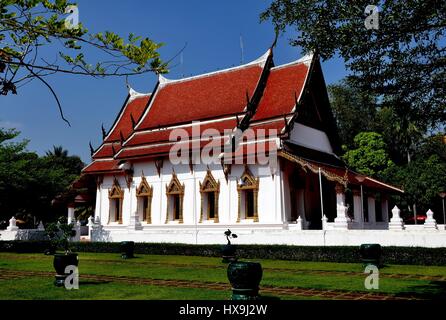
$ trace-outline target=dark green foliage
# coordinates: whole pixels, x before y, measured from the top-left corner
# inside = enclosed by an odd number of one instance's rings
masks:
[[[350,167],[355,170],[366,175],[373,176],[377,176],[384,171],[394,166],[387,153],[386,149],[386,145],[381,135],[374,132],[362,132],[354,137],[354,147],[350,150],[346,149],[343,158]]]
[[[74,223],[68,224],[66,217],[60,217],[57,222],[49,223],[46,227],[45,232],[48,237],[50,241],[50,247],[57,249],[63,249],[67,253],[71,252],[71,243],[69,240],[76,235],[76,231],[74,229],[73,231]]]
[[[268,245],[237,245],[237,256],[241,259],[274,259],[281,260],[327,262],[352,263],[361,263],[361,259],[359,250],[359,246],[334,246],[320,247],[304,246]],[[446,248],[397,247],[383,247],[382,264],[440,265],[438,266],[446,265]],[[221,245],[195,245],[168,243],[135,243],[135,254],[172,255],[215,257],[221,257]],[[43,251],[48,248],[48,242],[42,241],[0,241],[0,252],[35,253],[45,252]],[[110,242],[79,242],[71,244],[72,250],[78,252],[116,253],[118,256],[121,251],[121,244]]]
[[[64,151],[59,154],[51,153],[40,158],[36,153],[27,151],[26,148],[28,141],[16,142],[10,142],[20,134],[14,130],[4,130],[0,127],[0,220],[7,220],[14,216],[18,219],[31,223],[35,217],[39,220],[50,221],[61,215],[65,215],[66,208],[56,208],[50,205],[56,196],[66,191],[69,186],[79,175],[84,163],[76,156],[70,156]],[[26,227],[34,227],[32,224]]]
[[[441,125],[446,121],[446,108],[444,102],[446,86],[446,49],[445,45],[446,23],[446,2],[441,0],[399,0],[372,2],[368,0],[345,1],[341,0],[275,0],[261,16],[262,20],[272,20],[278,30],[284,31],[288,26],[297,30],[296,34],[290,43],[307,51],[316,51],[325,60],[337,55],[343,58],[352,72],[350,81],[363,92],[379,96],[383,107],[390,107],[398,117],[406,123],[416,123],[421,131]],[[377,29],[366,29],[365,21],[369,13],[364,13],[368,5],[377,5],[379,9],[379,25]]]
[[[351,85],[348,80],[345,79],[336,84],[328,85],[327,88],[329,94],[330,102],[336,122],[338,131],[342,144],[349,148],[354,147],[354,137],[358,134],[362,132],[376,131],[377,103],[376,98],[361,91]]]

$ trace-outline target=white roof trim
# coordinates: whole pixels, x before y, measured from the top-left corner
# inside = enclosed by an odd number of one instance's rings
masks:
[[[129,97],[128,102],[127,104],[134,100],[135,99],[141,97],[146,97],[152,94],[150,93],[140,93],[136,91],[132,88],[129,86],[128,85],[129,93]]]
[[[245,64],[229,68],[208,73],[206,73],[190,77],[188,77],[180,79],[168,79],[163,76],[160,73],[158,79],[161,86],[167,85],[173,83],[177,83],[185,81],[188,81],[204,77],[206,77],[221,73],[229,72],[234,71],[250,66],[254,65],[258,65],[263,68],[265,65],[267,59],[270,55],[271,53],[271,49],[268,49],[264,54],[255,60]]]
[[[301,64],[302,63],[308,66],[310,66],[311,63],[314,57],[314,55],[313,53],[309,53],[302,57],[297,60],[287,63],[282,65],[276,66],[270,69],[273,70],[279,69],[285,67],[286,67],[297,64]]]

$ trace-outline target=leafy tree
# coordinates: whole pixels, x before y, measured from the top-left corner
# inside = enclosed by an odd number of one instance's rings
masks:
[[[393,166],[395,165],[391,160],[386,150],[386,145],[381,135],[374,132],[361,132],[354,139],[355,149],[349,150],[345,149],[346,151],[343,158],[350,167],[363,174],[371,176],[378,176]]]
[[[378,97],[382,108],[389,107],[400,121],[398,125],[402,135],[406,131],[411,132],[415,129],[424,134],[427,130],[444,126],[446,118],[446,107],[444,100],[446,93],[446,41],[444,41],[446,30],[446,2],[439,0],[407,0],[379,1],[379,29],[365,28],[365,20],[371,14],[365,12],[366,7],[371,4],[369,0],[348,1],[340,0],[275,0],[261,16],[262,20],[271,19],[278,30],[284,31],[288,26],[297,29],[297,36],[291,40],[291,44],[317,53],[325,60],[337,55],[342,57],[352,72],[349,78],[351,83],[362,91]],[[406,141],[406,151],[413,147],[414,141]]]
[[[0,128],[0,220],[7,220],[13,215],[22,220],[31,222],[35,216],[38,220],[50,221],[57,216],[65,213],[65,207],[63,212],[59,212],[51,205],[54,198],[65,191],[78,176],[83,165],[79,157],[75,156],[58,157],[52,156],[39,157],[36,153],[27,151],[26,148],[28,141],[12,142],[10,141],[18,137],[19,132],[15,130],[5,130]]]
[[[44,77],[57,73],[105,77],[106,76],[128,76],[150,72],[162,73],[167,71],[167,64],[161,61],[158,50],[162,44],[156,43],[148,38],[142,38],[131,34],[125,39],[110,31],[102,33],[91,33],[80,23],[76,23],[71,17],[76,15],[77,8],[75,4],[65,0],[0,0],[0,95],[17,94],[19,86],[23,85],[35,79],[41,81],[53,94],[59,107],[62,117],[65,121],[59,100],[55,92]],[[87,57],[86,52],[97,52],[101,58],[92,61]]]
[[[329,93],[330,101],[341,140],[343,144],[350,148],[354,147],[354,137],[361,132],[370,131],[375,131],[376,126],[375,124],[377,115],[376,100],[373,96],[363,93],[351,85],[348,80],[345,79],[337,84],[329,85],[327,88]]]
[[[446,161],[435,154],[426,157],[416,157],[411,162],[404,166],[394,167],[386,173],[387,179],[397,185],[401,185],[405,192],[402,198],[409,205],[416,204],[418,213],[425,213],[429,209],[433,209],[442,221],[440,203],[438,194],[446,189]]]
[[[53,146],[53,150],[49,150],[45,152],[46,156],[53,157],[62,158],[66,158],[68,155],[68,151],[66,150],[61,146]]]

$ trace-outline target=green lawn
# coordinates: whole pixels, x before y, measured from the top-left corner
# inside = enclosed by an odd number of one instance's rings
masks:
[[[226,265],[221,263],[221,258],[177,256],[139,255],[134,259],[122,260],[118,254],[79,253],[80,289],[71,291],[54,287],[52,277],[39,275],[16,279],[0,278],[0,299],[229,299],[230,289],[226,275]],[[340,290],[369,293],[364,287],[365,275],[361,264],[304,262],[273,260],[255,260],[261,262],[264,272],[261,284],[266,291],[268,287],[281,288],[304,288],[326,290]],[[422,276],[439,277],[446,277],[446,267],[405,266],[389,265],[380,270],[379,290],[372,290],[376,293],[399,295],[415,295],[421,298],[436,298],[445,296],[446,288],[446,281],[435,279],[423,279]],[[124,276],[145,279],[174,280],[190,280],[194,283],[209,282],[228,284],[228,291],[199,288],[191,288],[128,283],[117,281],[94,281],[83,279],[82,275]],[[0,253],[0,269],[31,271],[54,272],[52,265],[52,257],[41,254],[22,254]],[[278,295],[281,299],[318,298],[318,297]],[[401,274],[398,278],[387,277],[394,274]],[[403,275],[418,275],[414,278],[407,278]]]

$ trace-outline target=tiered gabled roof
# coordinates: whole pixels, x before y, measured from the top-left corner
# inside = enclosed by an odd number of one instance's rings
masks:
[[[160,75],[154,94],[139,94],[131,90],[125,104],[110,131],[106,136],[103,143],[92,155],[94,161],[101,160],[101,169],[109,161],[109,168],[117,169],[110,160],[122,160],[138,158],[148,158],[166,155],[175,143],[171,141],[171,134],[177,129],[182,129],[190,135],[194,132],[196,122],[200,122],[199,134],[208,129],[213,129],[213,134],[220,135],[220,139],[212,139],[216,145],[227,143],[230,135],[244,120],[254,132],[275,129],[280,135],[291,119],[296,105],[296,93],[300,99],[312,59],[308,56],[286,65],[272,68],[272,49],[269,50],[259,58],[244,65],[183,79],[169,80]],[[209,139],[203,139],[200,145],[209,143]],[[89,166],[83,172],[91,172],[93,167]]]
[[[236,158],[248,156],[253,152],[253,145],[262,147],[265,152],[275,152],[279,148],[279,156],[312,170],[321,169],[326,176],[335,180],[355,184],[360,180],[367,186],[399,192],[401,190],[356,173],[346,168],[344,163],[333,154],[321,153],[311,149],[305,151],[299,146],[293,146],[292,142],[287,140],[287,134],[292,126],[303,106],[305,111],[318,109],[314,104],[320,104],[326,113],[330,113],[328,98],[317,103],[307,97],[315,98],[313,94],[307,95],[308,90],[325,90],[321,67],[312,55],[308,55],[296,61],[273,68],[272,49],[258,59],[247,64],[219,71],[177,80],[170,80],[160,76],[153,94],[140,94],[130,90],[127,100],[109,132],[105,135],[103,144],[92,154],[93,162],[82,171],[87,174],[120,173],[123,162],[144,159],[158,158],[167,156],[174,146],[177,150],[184,146],[191,150],[198,148],[218,146],[226,152],[224,157]],[[230,149],[236,128],[244,129],[243,135],[236,134],[237,150]],[[330,117],[326,116],[320,119],[323,125],[332,125]],[[175,135],[180,130],[189,137],[184,141]],[[212,129],[211,137],[202,136],[208,129]],[[253,132],[254,138],[250,137]]]
[[[268,63],[272,57],[272,51],[268,50],[264,55],[248,64],[197,76],[176,80],[169,80],[160,75],[157,87],[150,102],[130,137],[123,143],[122,147],[115,155],[115,159],[131,159],[141,157],[148,158],[168,154],[174,142],[170,141],[171,136],[177,128],[183,130],[191,137],[197,139],[192,135],[197,125],[196,122],[200,122],[198,133],[200,136],[206,129],[212,129],[214,135],[220,135],[219,144],[227,143],[227,138],[238,125],[248,111],[248,106],[255,95],[261,93],[261,80],[265,75]],[[204,145],[208,143],[210,139],[203,139]]]

